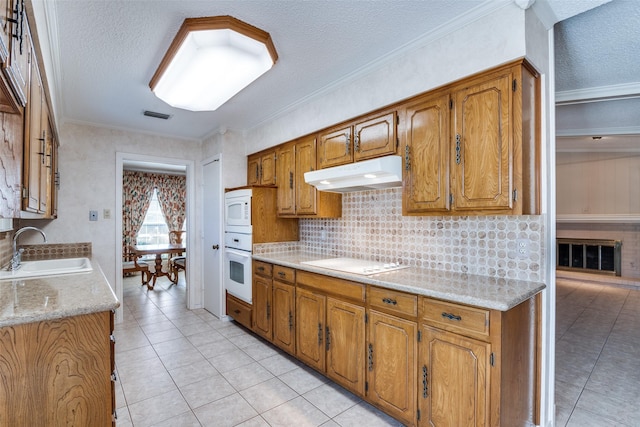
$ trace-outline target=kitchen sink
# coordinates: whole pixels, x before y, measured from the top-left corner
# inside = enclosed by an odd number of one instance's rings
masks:
[[[26,278],[66,274],[70,274],[88,272],[93,270],[90,260],[84,256],[79,258],[71,258],[44,260],[28,261],[23,261],[19,269],[12,271],[0,270],[0,280],[24,279]]]

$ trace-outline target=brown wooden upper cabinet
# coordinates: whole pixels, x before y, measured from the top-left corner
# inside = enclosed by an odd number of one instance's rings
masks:
[[[29,79],[29,70],[32,51],[32,46],[29,34],[29,28],[24,9],[23,0],[0,0],[0,61],[2,65],[2,75],[0,79],[0,111],[10,113],[20,113],[27,102]]]
[[[321,192],[314,187],[306,183],[303,174],[316,169],[316,135],[310,135],[276,147],[276,180],[278,185],[277,198],[278,216],[286,217],[290,216],[309,217],[341,217],[341,194]]]
[[[420,215],[447,212],[463,214],[535,214],[539,212],[538,187],[539,161],[537,152],[539,133],[538,115],[539,107],[539,85],[535,71],[522,61],[490,71],[409,101],[400,110],[403,129],[401,133],[405,159],[403,205],[403,215]]]
[[[248,158],[247,185],[276,185],[276,156],[274,150],[269,150],[250,155]]]
[[[321,169],[396,153],[397,143],[396,131],[397,125],[397,115],[395,111],[384,111],[363,117],[357,120],[322,131],[319,136],[318,151],[318,168]]]

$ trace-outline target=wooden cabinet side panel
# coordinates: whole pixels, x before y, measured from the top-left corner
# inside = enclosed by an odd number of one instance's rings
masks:
[[[449,96],[440,94],[434,97],[430,97],[408,106],[403,112],[405,131],[403,135],[405,152],[409,157],[405,159],[405,164],[403,184],[403,210],[405,214],[413,214],[431,211],[445,211],[450,209],[449,192]]]
[[[0,390],[0,426],[26,425],[77,425],[106,426],[112,424],[111,377],[110,312],[104,312],[57,320],[6,327],[0,331],[0,374],[2,378]]]
[[[388,413],[410,424],[414,424],[416,420],[417,386],[417,323],[387,315],[371,310],[369,314],[369,324],[370,364],[368,375],[369,388],[367,395],[374,403],[381,407]]]
[[[326,364],[327,376],[359,395],[364,395],[365,357],[365,328],[364,319],[365,311],[364,307],[344,302],[328,297],[327,302],[326,336],[327,358]]]
[[[254,187],[252,195],[252,215],[253,233],[252,238],[254,244],[270,242],[297,241],[299,234],[298,220],[295,218],[281,218],[277,216],[277,189],[274,187]]]
[[[296,292],[296,355],[302,361],[320,371],[325,371],[325,354],[324,341],[326,297],[297,287]]]
[[[397,142],[396,131],[396,111],[361,121],[357,122],[354,126],[354,160],[357,161],[391,154],[395,154]]]
[[[455,141],[452,145],[452,166],[454,170],[455,188],[455,209],[512,209],[512,156],[513,152],[512,119],[512,95],[511,90],[512,74],[508,73],[479,84],[455,92]]]
[[[423,335],[420,347],[422,386],[419,392],[421,412],[424,416],[422,424],[432,426],[476,426],[480,427],[489,425],[489,399],[490,393],[489,368],[490,344],[467,338],[422,324],[421,328]]]

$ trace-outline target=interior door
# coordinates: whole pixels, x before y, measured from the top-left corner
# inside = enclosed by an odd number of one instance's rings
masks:
[[[203,164],[203,264],[204,302],[204,308],[219,318],[223,316],[225,312],[223,305],[224,301],[222,280],[223,276],[220,246],[221,246],[222,210],[222,197],[221,164],[220,159],[218,158]]]

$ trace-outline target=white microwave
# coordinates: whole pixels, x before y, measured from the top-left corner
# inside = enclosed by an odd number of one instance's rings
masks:
[[[252,189],[242,189],[240,190],[235,190],[225,193],[225,221],[226,231],[234,231],[238,232],[251,233],[251,211]]]

